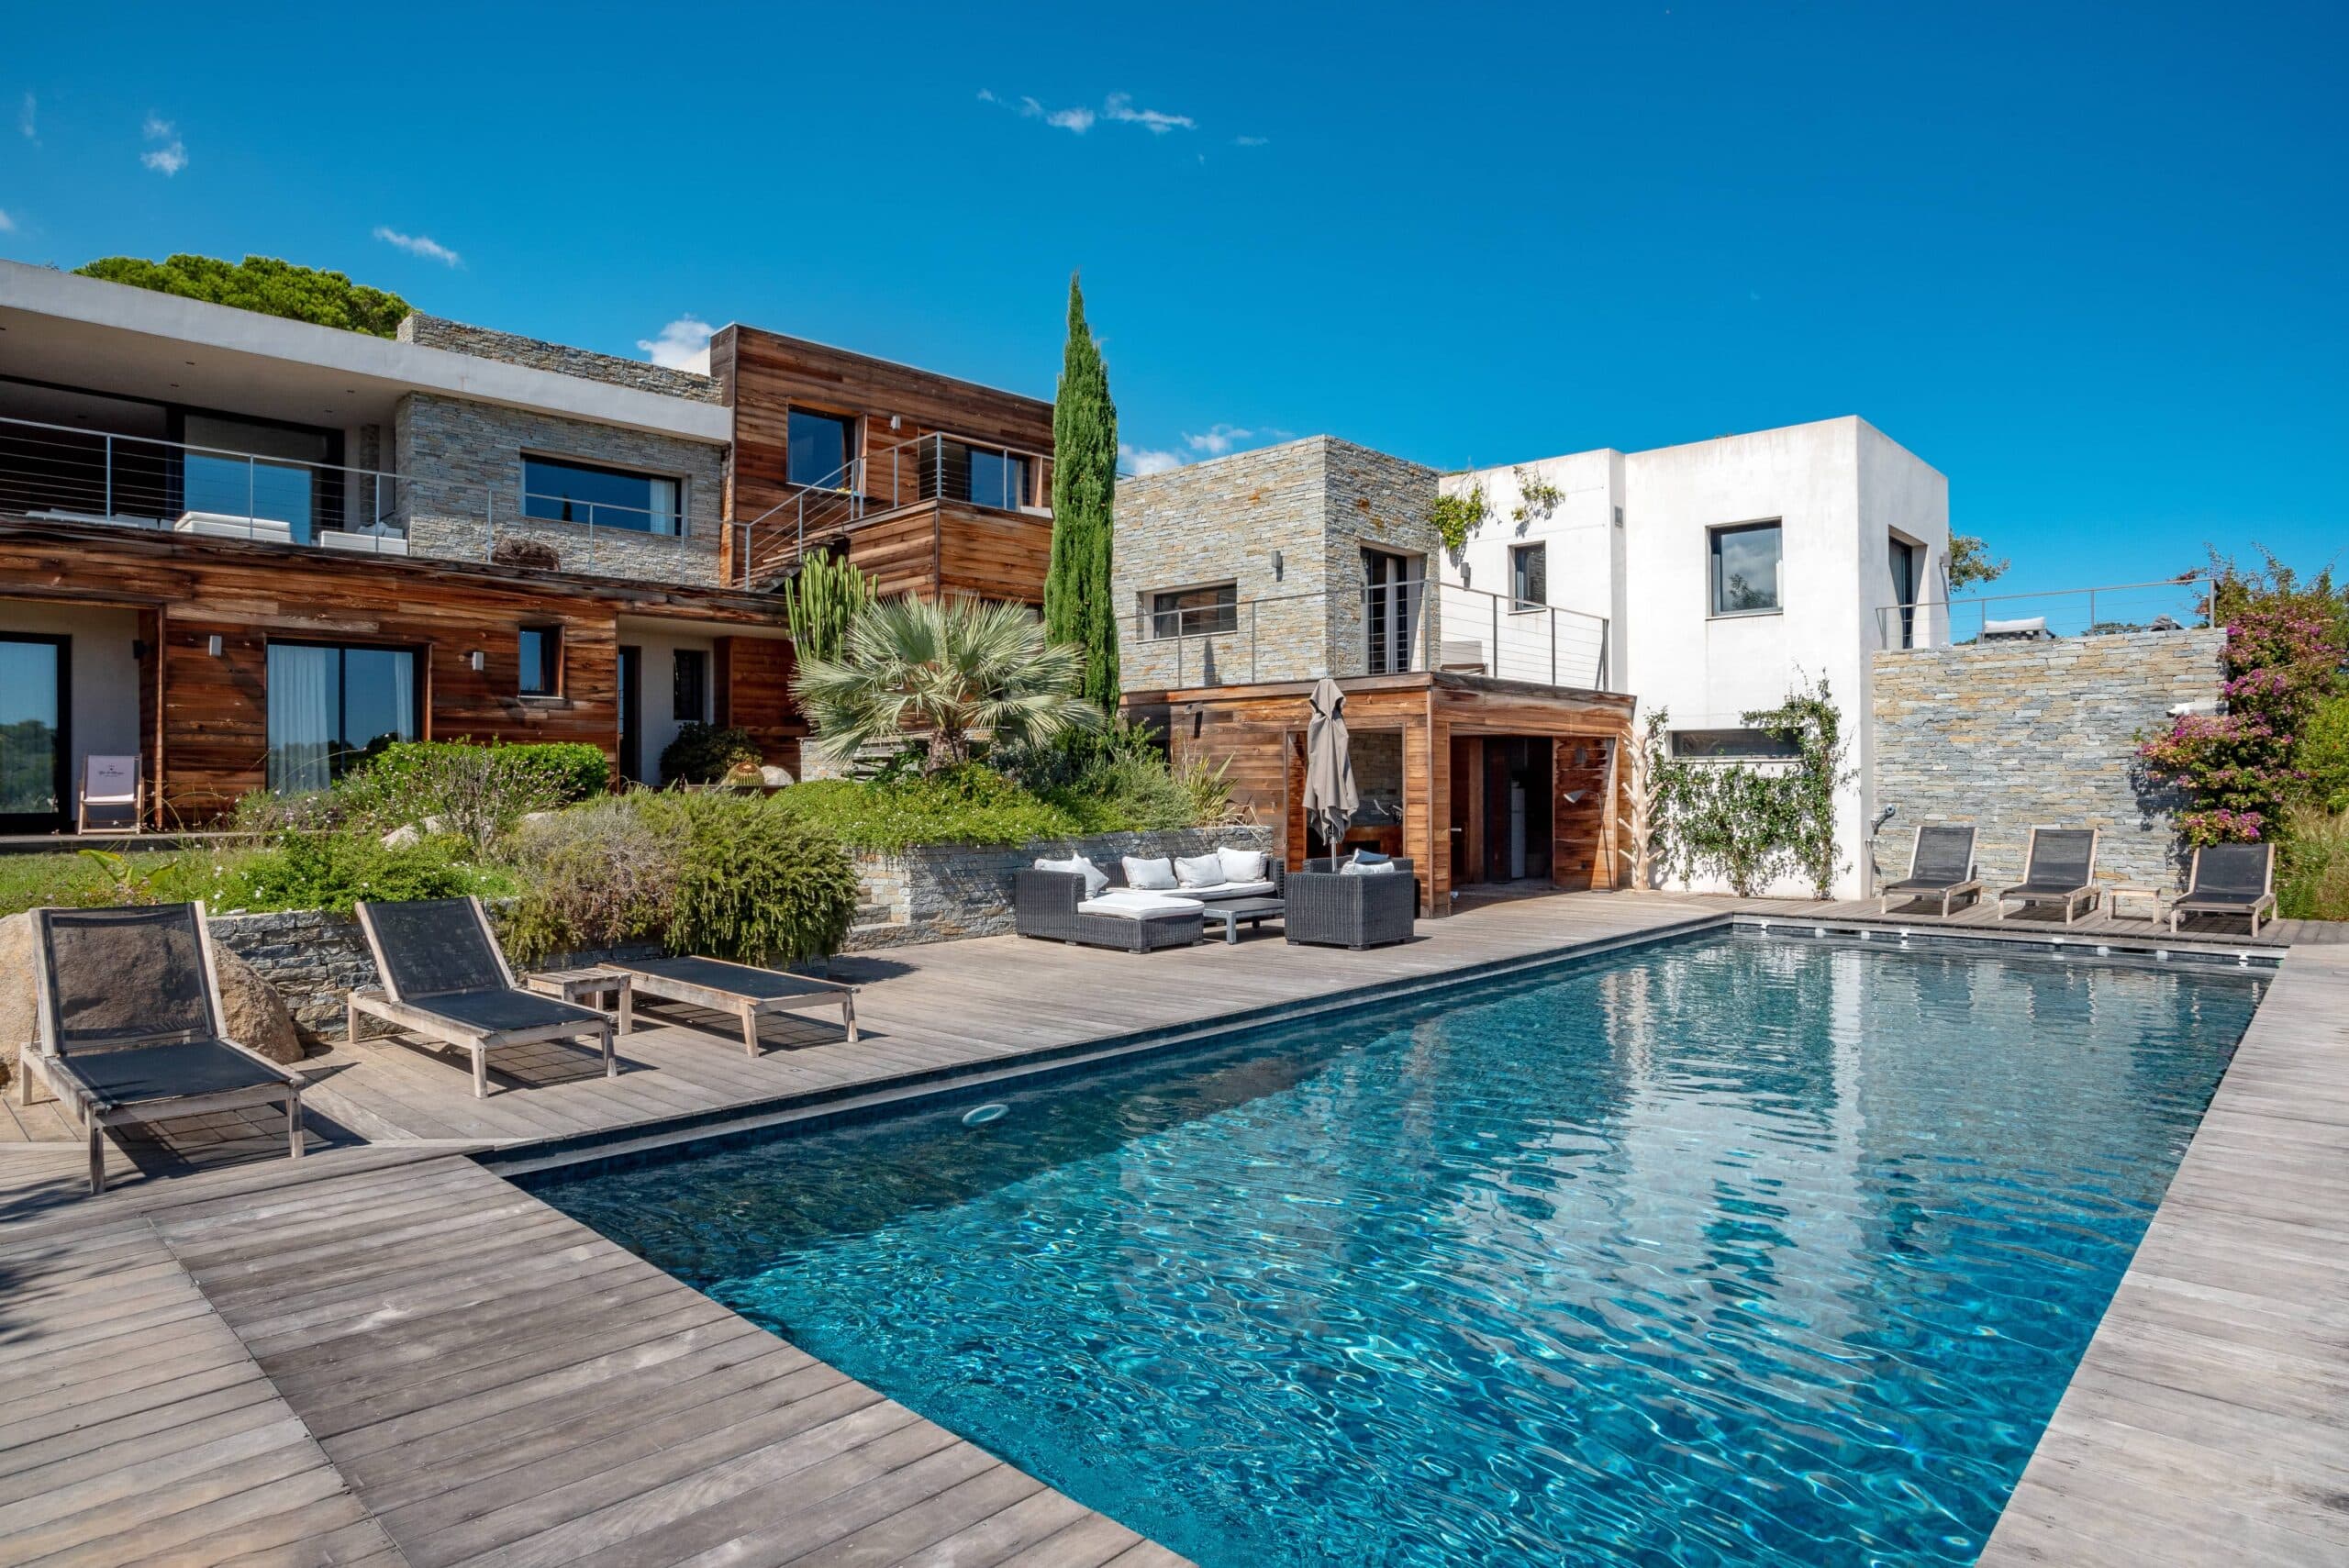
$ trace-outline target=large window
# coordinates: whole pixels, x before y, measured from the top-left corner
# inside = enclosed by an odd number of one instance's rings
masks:
[[[1170,639],[1183,636],[1232,633],[1238,626],[1236,584],[1226,584],[1153,593],[1151,597],[1152,636],[1155,639]]]
[[[558,460],[524,456],[523,515],[529,517],[670,535],[680,533],[681,482],[677,479]]]
[[[1546,569],[1546,546],[1539,543],[1512,546],[1509,556],[1512,609],[1528,610],[1542,607],[1547,604]]]
[[[191,413],[183,423],[186,445],[182,479],[183,511],[284,524],[295,542],[310,542],[326,497],[320,494],[322,481],[332,476],[323,467],[332,460],[332,436],[328,432]]]
[[[856,488],[846,473],[855,449],[855,425],[852,417],[822,414],[793,407],[787,415],[787,479],[791,484],[838,489]]]
[[[708,684],[708,653],[700,650],[677,649],[673,651],[673,718],[679,722],[701,722],[707,719]]]
[[[1799,749],[1794,740],[1765,730],[1746,728],[1698,730],[1675,730],[1671,736],[1673,754],[1678,759],[1705,762],[1789,761],[1799,757]]]
[[[1014,511],[1028,504],[1028,462],[1024,457],[1004,451],[982,448],[969,449],[969,499],[977,505]]]
[[[1781,525],[1775,522],[1712,529],[1710,541],[1711,613],[1716,616],[1731,616],[1777,611],[1781,606]]]
[[[417,739],[420,730],[415,653],[406,650],[272,641],[266,654],[267,784],[275,793],[296,793],[324,788],[380,743]]]

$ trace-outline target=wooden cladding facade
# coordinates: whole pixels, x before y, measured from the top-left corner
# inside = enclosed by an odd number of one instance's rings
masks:
[[[909,594],[926,601],[961,596],[1041,605],[1051,550],[1052,520],[949,501],[932,501],[862,521],[826,539],[825,547],[844,550],[848,561],[871,579],[883,597]],[[753,581],[789,563],[795,553],[793,539],[777,538],[753,543]]]
[[[1421,889],[1423,913],[1447,914],[1456,883],[1453,828],[1483,831],[1471,808],[1454,814],[1454,790],[1477,788],[1475,780],[1454,778],[1455,737],[1525,737],[1551,741],[1553,766],[1551,875],[1558,886],[1608,889],[1624,884],[1620,840],[1627,783],[1616,762],[1630,737],[1634,700],[1627,695],[1548,688],[1464,675],[1417,673],[1342,680],[1350,733],[1400,732],[1403,769],[1401,851],[1413,861]],[[1128,706],[1139,717],[1164,719],[1174,759],[1222,769],[1236,802],[1279,828],[1279,845],[1289,867],[1302,865],[1307,843],[1304,738],[1310,717],[1308,683],[1129,694]]]
[[[154,827],[203,820],[267,784],[267,645],[277,639],[413,650],[424,739],[490,741],[583,741],[618,759],[618,617],[658,617],[740,650],[753,643],[740,629],[778,626],[780,604],[745,595],[405,560],[365,560],[289,547],[60,524],[0,521],[0,629],[11,600],[128,606],[139,612],[138,689],[118,698],[135,704]],[[718,710],[778,743],[802,729],[788,698],[789,644],[773,639],[719,664]],[[520,631],[554,628],[562,646],[559,695],[521,696]],[[740,691],[725,684],[729,667],[744,673]]]
[[[711,371],[734,411],[734,439],[729,470],[728,517],[745,523],[760,517],[798,493],[788,478],[788,422],[793,407],[853,419],[853,455],[875,462],[891,450],[935,434],[1037,459],[1030,484],[1040,500],[1050,494],[1049,457],[1052,450],[1052,406],[1049,402],[738,324],[720,330],[711,341]],[[868,493],[881,481],[877,470],[867,473]],[[889,505],[913,494],[901,487]]]

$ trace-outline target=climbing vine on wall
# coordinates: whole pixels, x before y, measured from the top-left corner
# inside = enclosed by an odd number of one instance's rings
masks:
[[[1675,764],[1663,806],[1664,855],[1682,877],[1720,876],[1740,895],[1756,896],[1781,874],[1798,877],[1824,900],[1843,863],[1834,831],[1834,795],[1856,773],[1845,766],[1848,749],[1828,681],[1798,688],[1774,708],[1745,712],[1742,722],[1793,743],[1797,755],[1784,763]]]
[[[1464,550],[1467,541],[1489,517],[1489,507],[1483,484],[1475,483],[1464,494],[1440,494],[1431,505],[1429,515],[1447,554],[1457,563]]]

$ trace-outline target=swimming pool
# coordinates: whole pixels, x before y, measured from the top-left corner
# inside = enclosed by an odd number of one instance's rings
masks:
[[[1972,1562],[2062,1393],[2257,1002],[2257,975],[1939,951],[1869,951],[1743,935],[1691,938],[1351,1014],[1241,1034],[1214,1049],[1000,1095],[1002,1117],[966,1126],[969,1100],[637,1166],[530,1177],[540,1195],[725,1303],[1064,1492],[1205,1564]]]

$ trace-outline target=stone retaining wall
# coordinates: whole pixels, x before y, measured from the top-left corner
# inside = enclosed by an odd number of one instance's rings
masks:
[[[1081,853],[1105,868],[1122,856],[1198,855],[1220,846],[1271,851],[1274,835],[1269,826],[1246,826],[1103,835],[1013,849],[963,846],[925,846],[890,854],[861,853],[854,858],[863,885],[860,909],[845,950],[864,951],[1008,933],[1013,929],[1012,895],[1015,872],[1041,858]]]
[[[208,924],[216,943],[234,952],[280,993],[306,1040],[341,1040],[345,1031],[344,996],[349,990],[378,984],[376,970],[356,920],[317,909],[270,913],[213,916]]]
[[[2222,678],[2223,631],[2201,629],[1976,644],[1946,649],[1877,652],[1873,659],[1875,799],[1898,810],[1877,847],[1887,878],[1904,875],[1916,827],[1930,822],[1974,823],[1980,874],[1994,883],[2019,881],[2030,826],[2093,826],[2102,828],[2099,878],[2176,885],[2183,869],[2173,819],[2181,801],[2172,789],[2150,787],[2134,765],[2135,736],[2162,725],[2178,704],[2216,712]]]

